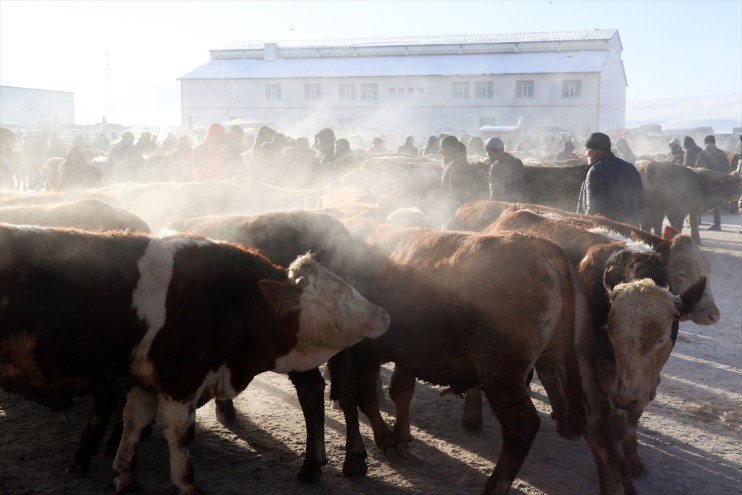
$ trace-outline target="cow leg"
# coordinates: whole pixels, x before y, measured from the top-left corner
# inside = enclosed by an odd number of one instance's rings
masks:
[[[116,408],[119,392],[110,390],[95,395],[93,398],[93,404],[86,423],[81,435],[77,450],[74,455],[73,461],[68,470],[74,473],[86,473],[92,457],[98,450],[101,441],[109,422],[111,415]]]
[[[643,411],[641,412],[634,412],[628,413],[628,417],[627,430],[622,443],[623,451],[629,465],[631,476],[635,478],[645,478],[648,473],[646,468],[640,458],[638,452],[637,426]]]
[[[584,436],[592,452],[597,465],[601,495],[638,495],[630,476],[628,464],[623,454],[622,443],[626,428],[625,415],[609,406],[605,400],[600,400],[601,404],[593,404],[588,419]]]
[[[160,398],[163,424],[163,432],[168,444],[170,456],[170,466],[171,482],[180,495],[194,495],[201,492],[193,480],[193,469],[189,459],[189,446],[195,435],[195,418],[196,404],[173,401],[161,396]]]
[[[526,391],[525,383],[519,384],[515,387],[506,389],[491,383],[483,383],[482,388],[494,414],[500,423],[503,441],[500,453],[493,473],[488,479],[483,493],[489,495],[502,495],[508,492],[524,461],[530,449],[532,443],[540,427],[540,420],[536,409]]]
[[[412,439],[410,428],[410,406],[414,392],[416,383],[416,379],[415,375],[405,368],[396,364],[391,378],[389,392],[396,409],[395,420],[393,431],[393,439],[395,444],[403,443],[408,444]],[[407,452],[402,452],[403,457],[407,457]]]
[[[299,480],[306,483],[316,482],[321,477],[321,467],[327,464],[324,437],[324,394],[325,382],[318,368],[303,372],[295,372],[289,373],[289,377],[296,389],[299,402],[301,406],[305,421],[307,433],[305,459],[298,475]]]
[[[702,244],[699,232],[699,227],[701,215],[700,211],[698,211],[689,213],[689,224],[691,233],[691,237],[698,245]]]
[[[363,439],[360,432],[358,409],[360,404],[359,389],[360,356],[356,356],[353,349],[345,349],[331,358],[327,368],[330,372],[331,382],[331,400],[337,400],[343,412],[346,426],[346,454],[342,470],[344,476],[352,477],[365,475],[367,471],[366,459],[367,455]]]
[[[578,439],[581,435],[575,432],[569,421],[569,409],[563,386],[566,381],[566,377],[563,360],[559,358],[551,356],[543,355],[536,363],[535,367],[539,378],[545,390],[553,412],[552,416],[556,421],[556,426],[557,432],[562,438],[571,439]]]
[[[478,385],[467,390],[464,400],[464,410],[462,422],[463,428],[468,431],[476,432],[483,430],[482,401],[481,389]]]
[[[133,473],[136,462],[136,450],[143,430],[152,420],[157,410],[158,399],[156,394],[148,393],[135,386],[128,394],[123,413],[123,429],[121,439],[113,464],[113,468],[115,475],[114,483],[117,493],[123,493],[140,490],[141,486],[136,480]]]

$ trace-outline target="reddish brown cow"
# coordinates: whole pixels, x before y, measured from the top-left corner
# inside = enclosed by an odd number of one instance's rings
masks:
[[[485,488],[486,493],[506,493],[520,468],[539,427],[539,421],[526,390],[527,377],[534,365],[555,407],[557,428],[561,435],[571,437],[581,431],[567,420],[580,416],[582,405],[573,398],[582,392],[570,373],[571,333],[575,327],[585,324],[590,315],[575,275],[562,251],[549,241],[523,236],[482,236],[457,232],[381,227],[366,240],[372,245],[379,247],[394,261],[415,268],[440,289],[451,290],[466,302],[482,310],[495,329],[494,333],[486,333],[473,340],[465,328],[448,329],[449,336],[440,342],[422,329],[407,338],[403,346],[421,355],[414,359],[390,359],[396,363],[389,390],[397,411],[393,434],[383,433],[386,427],[377,411],[367,410],[379,447],[388,447],[411,439],[409,427],[409,407],[416,378],[434,383],[450,385],[451,392],[462,393],[469,389],[465,384],[480,385],[501,425],[503,436],[503,445],[496,467]],[[439,367],[440,362],[446,363],[445,374]],[[516,420],[520,426],[513,428],[512,420]],[[568,406],[565,402],[565,394],[571,400]],[[469,377],[462,381],[458,376]]]
[[[124,410],[124,431],[114,463],[116,491],[125,492],[138,486],[133,474],[138,440],[159,406],[170,451],[171,481],[181,494],[197,493],[187,449],[193,435],[196,407],[201,396],[232,397],[246,388],[254,376],[265,371],[289,372],[313,369],[335,353],[365,337],[377,338],[388,329],[389,315],[308,256],[299,257],[286,271],[256,252],[235,245],[186,236],[155,237],[122,233],[102,234],[62,229],[0,225],[0,385],[6,390],[54,407],[65,407],[74,396],[134,384]]]
[[[663,261],[666,266],[671,286],[676,293],[682,293],[703,277],[707,280],[702,298],[691,313],[684,316],[682,321],[691,320],[696,324],[709,325],[717,323],[721,316],[712,292],[710,266],[699,247],[689,236],[677,233],[674,229],[666,228],[662,237],[643,231],[634,226],[609,220],[600,216],[581,215],[545,206],[530,204],[518,204],[498,203],[506,207],[500,212],[498,204],[491,205],[486,202],[481,206],[476,203],[469,204],[469,209],[462,208],[456,215],[460,226],[465,224],[484,223],[488,215],[494,223],[506,210],[527,210],[542,215],[569,220],[573,225],[586,229],[594,229],[598,233],[609,236],[619,234],[618,240],[635,239],[646,244],[659,253],[663,253]],[[490,232],[489,226],[481,230],[485,233]],[[468,216],[467,211],[473,212]]]

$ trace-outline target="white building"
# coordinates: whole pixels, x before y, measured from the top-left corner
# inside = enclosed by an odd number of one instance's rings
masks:
[[[279,128],[314,131],[327,126],[342,131],[361,130],[423,135],[448,130],[474,132],[483,126],[514,126],[521,118],[529,132],[572,131],[582,133],[620,129],[625,126],[626,78],[621,57],[622,45],[616,29],[565,32],[270,42],[246,42],[210,51],[211,61],[181,77],[181,104],[183,125],[190,119],[197,126],[239,118],[272,123]]]
[[[8,86],[0,86],[0,120],[4,125],[39,126],[59,124],[73,124],[75,120],[74,93],[70,92]]]

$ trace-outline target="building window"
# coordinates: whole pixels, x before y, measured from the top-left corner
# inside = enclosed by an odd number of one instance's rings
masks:
[[[493,82],[489,81],[490,82],[475,82],[475,98],[480,99],[493,99]]]
[[[563,90],[562,94],[563,98],[576,98],[582,96],[581,85],[581,80],[565,80],[563,83]]]
[[[356,98],[356,84],[339,84],[339,94],[341,100],[351,100]]]
[[[365,83],[361,85],[361,100],[378,100],[378,85],[375,83]]]
[[[417,87],[417,94],[421,95],[424,94],[424,88],[419,87],[418,89]]]
[[[388,91],[390,95],[392,95],[396,94],[396,88],[392,87],[390,87]]]
[[[270,84],[265,86],[266,92],[266,100],[281,100],[281,86],[274,84]]]
[[[462,99],[469,98],[469,82],[452,82],[452,98],[458,99]]]
[[[534,98],[534,81],[516,81],[516,98]]]
[[[321,99],[321,84],[305,84],[305,100],[317,100]]]
[[[411,95],[414,94],[415,91],[414,88],[407,88],[407,94]]]

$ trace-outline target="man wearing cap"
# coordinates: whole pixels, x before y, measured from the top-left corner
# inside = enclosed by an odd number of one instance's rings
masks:
[[[523,162],[519,159],[504,151],[504,143],[499,137],[493,137],[488,139],[484,146],[489,159],[489,200],[517,202],[523,201],[524,175]]]
[[[704,138],[704,149],[699,152],[695,166],[697,168],[702,168],[713,171],[726,174],[730,172],[727,156],[725,152],[716,147],[715,136],[709,135]],[[713,208],[713,223],[707,230],[717,231],[721,231],[721,217],[719,207]]]
[[[599,214],[613,220],[638,226],[641,210],[645,203],[645,197],[640,175],[633,165],[615,156],[611,151],[611,145],[610,138],[605,134],[597,132],[590,135],[585,145],[587,158],[590,168],[582,185],[578,205],[578,213],[584,213],[592,215]]]

